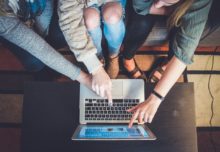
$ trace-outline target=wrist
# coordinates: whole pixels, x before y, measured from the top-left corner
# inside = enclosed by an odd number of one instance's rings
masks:
[[[99,73],[104,70],[103,66],[99,66],[95,69],[97,70],[95,70],[91,73],[93,76],[97,74],[98,73]]]
[[[82,71],[80,71],[80,73],[76,79],[79,83],[85,84],[90,83],[90,79],[91,79],[89,74],[86,73]]]
[[[83,62],[87,68],[90,74],[92,74],[96,72],[99,68],[103,66],[103,65],[99,60],[96,55],[92,55],[94,54],[91,55],[83,60]]]
[[[150,93],[153,95],[153,96],[162,102],[165,98],[165,97],[161,95],[161,94],[154,90]]]

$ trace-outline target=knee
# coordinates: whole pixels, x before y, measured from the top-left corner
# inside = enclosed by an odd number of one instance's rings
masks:
[[[100,16],[98,11],[93,8],[86,8],[84,11],[84,18],[86,26],[88,29],[88,30],[93,29],[99,26],[100,24]]]
[[[122,7],[119,3],[115,2],[110,2],[112,3],[108,3],[104,6],[103,11],[103,17],[105,22],[109,24],[114,24],[116,23],[121,19],[122,15]]]

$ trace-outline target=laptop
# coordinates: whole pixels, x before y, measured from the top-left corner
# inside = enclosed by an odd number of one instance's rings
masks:
[[[128,128],[128,124],[133,114],[126,111],[126,110],[144,101],[145,99],[144,90],[144,81],[140,79],[113,79],[112,82],[112,91],[113,105],[109,106],[107,99],[99,96],[90,89],[85,86],[81,84],[80,87],[80,97],[79,112],[80,110],[79,118],[80,124],[75,131],[72,137],[72,140],[156,140],[156,137],[150,129],[145,125],[141,125],[137,124],[137,119],[132,128]]]

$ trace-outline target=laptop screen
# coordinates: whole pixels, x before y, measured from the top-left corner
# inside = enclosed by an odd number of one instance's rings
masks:
[[[83,126],[80,131],[78,135],[78,138],[90,139],[94,138],[103,139],[110,139],[114,138],[121,139],[127,138],[125,139],[134,138],[145,138],[149,137],[149,136],[145,129],[141,126],[137,125],[132,127],[133,128],[128,128],[128,126],[126,125],[119,125],[115,126],[111,125],[104,125],[106,126],[100,125],[95,125],[91,126],[89,125],[87,126]]]

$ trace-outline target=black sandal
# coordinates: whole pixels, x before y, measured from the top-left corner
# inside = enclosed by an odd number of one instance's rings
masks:
[[[159,57],[156,61],[154,65],[153,64],[153,69],[149,70],[151,71],[149,76],[148,78],[148,82],[155,83],[156,83],[161,79],[156,76],[155,75],[156,71],[157,72],[162,76],[164,72],[164,71],[162,67],[168,63],[168,61],[167,57]]]
[[[163,75],[164,71],[162,68],[163,67],[158,66],[160,67],[158,67],[155,69],[154,69],[150,75],[148,81],[149,79],[149,82],[153,83],[157,83],[160,79],[157,77],[155,75],[156,72],[160,73],[161,77]]]
[[[135,64],[135,68],[131,71],[129,71],[124,67],[123,62],[122,60],[122,64],[123,66],[122,65],[124,73],[130,78],[136,79],[140,79],[147,80],[147,78],[143,71],[139,68],[135,60],[136,59],[133,59]],[[142,73],[141,74],[140,76],[136,77],[133,76],[138,72]]]

